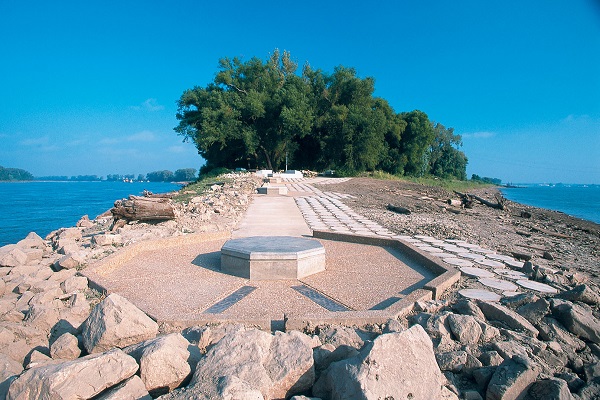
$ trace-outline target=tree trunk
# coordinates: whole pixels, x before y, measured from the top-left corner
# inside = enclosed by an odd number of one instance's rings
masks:
[[[128,199],[118,200],[115,202],[111,212],[116,219],[122,218],[130,221],[134,220],[143,221],[151,221],[175,219],[174,208],[169,199],[163,198],[148,198],[135,196],[131,195]]]
[[[273,169],[272,165],[271,160],[266,149],[262,146],[259,147],[262,149],[267,162],[268,169],[269,169],[274,172]]]

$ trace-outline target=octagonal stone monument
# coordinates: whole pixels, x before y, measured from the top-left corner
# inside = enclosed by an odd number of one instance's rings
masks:
[[[278,280],[299,279],[325,270],[325,249],[319,241],[307,238],[286,236],[256,236],[229,240],[221,247],[221,272],[253,280]]]

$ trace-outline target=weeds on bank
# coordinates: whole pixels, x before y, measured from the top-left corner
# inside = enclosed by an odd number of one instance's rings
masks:
[[[202,176],[194,182],[187,185],[179,190],[178,194],[174,196],[173,200],[178,203],[189,202],[193,197],[200,196],[209,191],[211,186],[215,184],[220,184],[230,182],[232,179],[225,176],[224,171],[219,170],[218,173],[210,173]]]
[[[493,185],[479,183],[472,181],[464,181],[453,179],[444,179],[430,176],[428,177],[411,177],[399,176],[380,171],[375,171],[365,175],[376,179],[401,181],[415,183],[430,186],[440,187],[449,191],[454,191],[465,192],[472,189],[477,189],[481,188],[492,187]]]

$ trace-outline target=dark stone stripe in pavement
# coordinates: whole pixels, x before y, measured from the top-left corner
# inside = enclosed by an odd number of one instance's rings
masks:
[[[386,299],[370,308],[369,310],[384,310],[401,299],[400,297],[391,297],[387,299]]]
[[[351,311],[347,307],[327,297],[313,289],[309,287],[304,285],[294,286],[292,288],[301,294],[305,296],[317,304],[321,306],[330,311],[336,312],[337,311]]]
[[[256,289],[256,287],[250,286],[243,286],[222,300],[216,303],[203,312],[206,314],[218,314],[223,312],[241,300],[249,294]]]

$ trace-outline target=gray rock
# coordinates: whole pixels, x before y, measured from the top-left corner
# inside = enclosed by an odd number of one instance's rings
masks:
[[[527,349],[519,343],[515,341],[499,341],[501,342],[496,342],[492,344],[493,348],[497,353],[501,355],[504,360],[510,359],[515,355],[524,357],[528,357]]]
[[[498,367],[494,366],[487,366],[489,367],[484,367],[476,369],[471,373],[477,385],[478,390],[484,394],[490,381],[495,372]]]
[[[191,375],[191,368],[187,361],[191,353],[187,349],[190,343],[179,333],[174,333],[168,335],[155,338],[125,348],[124,352],[130,356],[134,357],[140,366],[140,376],[147,390],[153,394],[158,394],[170,391],[180,386],[183,381]]]
[[[72,334],[67,332],[58,337],[50,346],[50,354],[53,359],[73,360],[79,357],[81,353],[81,349],[79,347],[79,342],[76,336]]]
[[[580,400],[596,400],[600,399],[600,382],[596,381],[592,381],[594,382],[589,383],[585,386],[577,393]]]
[[[94,226],[94,223],[91,221],[90,220],[88,215],[85,215],[80,218],[80,220],[76,223],[76,227],[87,228]]]
[[[359,355],[350,359],[334,363],[324,372],[313,388],[313,395],[334,400],[356,398],[436,399],[442,397],[443,377],[436,362],[431,340],[421,326],[416,325],[405,331],[381,335],[363,348]]]
[[[465,365],[467,361],[467,353],[464,351],[451,351],[453,352],[448,352],[436,354],[436,360],[441,371],[449,371],[457,373],[461,371]]]
[[[90,355],[73,361],[34,368],[26,371],[10,385],[7,400],[26,399],[36,400],[44,398],[49,399],[69,399],[90,398],[132,376],[137,371],[138,366],[134,359],[117,348],[106,353]]]
[[[567,382],[570,392],[574,393],[578,392],[581,388],[585,386],[585,382],[576,374],[571,372],[563,372],[555,375],[555,377],[563,380]]]
[[[58,234],[58,238],[59,240],[63,240],[68,239],[78,241],[82,239],[82,230],[78,228],[74,227],[75,228],[64,228],[60,230]]]
[[[64,282],[59,285],[65,293],[81,292],[85,291],[88,287],[88,278],[81,276],[74,276],[67,278]]]
[[[481,338],[482,342],[487,343],[494,340],[499,336],[500,336],[500,332],[498,328],[495,327],[484,322],[480,322],[480,326],[482,329],[482,333]]]
[[[4,253],[0,253],[0,266],[5,267],[15,267],[23,265],[27,262],[27,256],[21,249],[17,248],[13,248],[13,249],[9,251]]]
[[[544,317],[537,325],[540,331],[540,338],[545,341],[558,341],[565,352],[570,352],[580,351],[586,347],[586,343],[579,339],[574,335],[568,332],[556,319],[549,317]]]
[[[60,316],[58,310],[53,307],[36,304],[31,305],[28,311],[24,320],[27,325],[34,327],[38,330],[42,332],[50,332],[51,328],[60,320]]]
[[[535,325],[537,325],[541,319],[547,315],[550,311],[550,304],[545,298],[541,298],[534,302],[528,303],[516,309],[517,313],[526,318],[530,322]]]
[[[17,243],[17,246],[23,248],[40,248],[42,249],[46,247],[46,242],[38,235],[34,232],[30,232],[25,238]]]
[[[330,343],[336,347],[343,345],[350,346],[358,350],[362,347],[364,343],[361,337],[357,333],[354,329],[347,327],[337,326],[335,327],[330,327],[321,331],[319,334],[319,338],[323,344]]]
[[[45,354],[37,350],[34,350],[26,357],[25,362],[25,368],[28,369],[45,365],[51,362],[53,360]]]
[[[93,236],[92,240],[92,244],[99,246],[111,246],[122,245],[123,240],[120,234],[101,234]]]
[[[484,321],[485,318],[481,310],[475,303],[475,302],[469,299],[462,299],[451,306],[454,312],[464,315],[469,315],[477,318]]]
[[[488,351],[484,352],[479,356],[479,360],[481,361],[484,366],[497,366],[501,364],[504,360],[504,359],[497,351],[493,350],[492,351]]]
[[[82,331],[83,343],[86,349],[90,353],[102,352],[115,347],[123,348],[129,345],[153,338],[157,335],[159,325],[126,299],[116,294],[112,294],[107,297],[94,308],[84,323]]]
[[[22,249],[23,253],[27,256],[26,263],[29,264],[37,263],[41,262],[44,254],[44,252],[42,249],[28,248],[26,249]]]
[[[122,383],[96,397],[95,400],[152,400],[152,398],[146,389],[143,382],[139,376],[135,375]]]
[[[527,292],[528,293],[524,293],[514,296],[510,296],[502,298],[501,303],[506,306],[512,309],[522,306],[529,303],[535,302],[539,298],[535,294]]]
[[[22,372],[23,368],[22,364],[15,361],[7,355],[0,352],[0,399],[5,399],[10,385],[14,379],[16,379],[18,374]]]
[[[407,327],[402,324],[399,320],[394,318],[395,319],[392,319],[388,320],[382,332],[382,333],[386,333],[401,332],[407,329]]]
[[[486,393],[486,400],[500,400],[517,399],[525,396],[530,387],[537,378],[539,374],[539,368],[526,358],[516,356],[511,359],[506,360],[497,368],[488,385]]]
[[[570,332],[582,339],[591,341],[598,344],[600,343],[600,321],[594,317],[590,311],[580,305],[565,301],[553,299],[552,304],[552,308],[553,314],[560,323]]]
[[[12,376],[20,374],[23,370],[23,366],[19,363],[11,358],[6,354],[0,352],[0,381],[3,381]]]
[[[600,377],[600,362],[595,362],[597,363],[593,363],[584,365],[584,370],[586,377],[587,382],[590,382],[595,379],[599,377]]]
[[[232,333],[242,330],[247,330],[246,326],[239,324],[221,324],[223,325],[209,326],[208,325],[202,326],[195,326],[182,330],[182,336],[191,343],[196,345],[202,352],[206,352],[210,347],[219,341],[225,336]]]
[[[541,379],[532,384],[528,392],[529,397],[533,400],[569,400],[573,398],[570,392],[567,384],[564,380],[556,378]]]
[[[489,302],[478,301],[478,305],[488,320],[495,320],[503,323],[513,329],[526,332],[531,336],[536,337],[539,332],[532,324],[523,317],[510,309],[499,304]]]
[[[597,290],[592,289],[591,287],[585,284],[581,284],[568,291],[563,292],[556,296],[556,297],[574,302],[581,302],[592,305],[599,304],[600,302],[600,297],[598,294]]]
[[[465,315],[450,314],[448,317],[448,322],[452,333],[462,344],[471,345],[478,343],[482,333],[481,327],[478,321],[473,316]]]
[[[75,269],[80,266],[84,264],[84,259],[78,255],[73,253],[68,253],[70,254],[65,255],[58,260],[56,264],[58,268],[56,269]]]
[[[328,343],[319,347],[318,347],[313,350],[313,357],[316,371],[321,371],[327,368],[331,363],[354,357],[359,354],[359,351],[353,347],[346,345],[341,345],[336,348],[332,343]]]
[[[480,393],[474,390],[468,390],[464,391],[462,395],[463,395],[462,399],[467,400],[483,400],[483,398]]]
[[[308,336],[296,331],[287,333],[277,332],[273,335],[254,329],[236,331],[227,335],[211,347],[204,357],[199,361],[192,379],[187,388],[177,390],[164,396],[164,399],[215,398],[244,398],[248,399],[273,398],[286,398],[307,390],[314,384],[314,371],[312,341]]]

